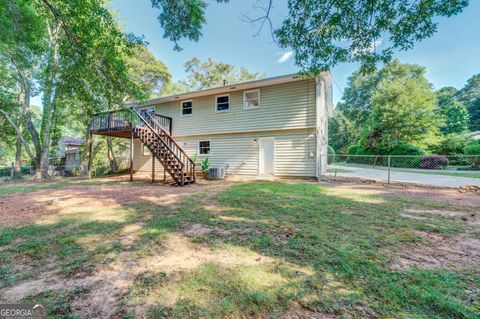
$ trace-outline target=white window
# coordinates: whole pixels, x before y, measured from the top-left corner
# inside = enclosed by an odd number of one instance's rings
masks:
[[[244,109],[260,108],[260,91],[261,90],[257,89],[255,90],[245,91],[244,94]]]
[[[229,110],[229,95],[224,95],[220,96],[216,96],[216,112],[228,112]]]
[[[181,115],[192,115],[193,113],[193,104],[192,100],[188,100],[190,101],[182,101],[181,104]]]
[[[210,141],[199,141],[199,146],[198,153],[201,155],[206,155],[210,154]]]

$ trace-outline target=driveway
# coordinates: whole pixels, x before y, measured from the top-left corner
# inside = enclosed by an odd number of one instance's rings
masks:
[[[480,178],[476,178],[444,175],[440,174],[440,171],[433,171],[430,174],[427,170],[422,170],[418,172],[406,171],[401,171],[391,170],[391,181],[407,183],[412,183],[431,186],[454,187],[476,186],[480,186]],[[364,167],[341,165],[337,165],[331,164],[329,168],[328,176],[352,177],[377,180],[380,181],[388,181],[388,171],[385,169],[377,169],[370,167]],[[451,173],[450,171],[443,173]]]

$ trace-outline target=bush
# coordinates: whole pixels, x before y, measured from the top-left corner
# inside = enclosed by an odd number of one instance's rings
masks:
[[[471,144],[467,146],[466,146],[464,150],[464,153],[467,155],[479,155],[480,157],[480,144]]]
[[[462,135],[454,134],[449,134],[442,140],[440,144],[432,148],[432,150],[435,154],[448,155],[454,155],[463,154],[465,146],[468,144],[468,138]]]
[[[357,155],[359,149],[362,149],[362,146],[357,144],[355,144],[351,146],[348,149],[348,154],[351,155]]]
[[[480,140],[477,145],[477,143],[473,144],[473,143],[466,146],[464,151],[466,155],[477,155],[475,156],[469,157],[470,163],[472,167],[477,167],[479,166],[480,158]]]
[[[426,153],[425,152],[422,148],[408,144],[400,144],[396,146],[389,149],[386,153],[388,155],[423,155]]]
[[[421,160],[418,166],[419,168],[424,169],[436,169],[445,168],[449,163],[449,159],[444,156],[427,156],[422,159]]]

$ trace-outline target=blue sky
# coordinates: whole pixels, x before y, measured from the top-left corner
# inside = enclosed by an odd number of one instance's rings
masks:
[[[261,11],[255,11],[251,8],[259,0],[233,0],[228,4],[216,4],[213,0],[207,10],[207,24],[203,29],[203,36],[198,42],[184,41],[180,43],[184,50],[180,52],[173,51],[173,44],[168,40],[163,38],[163,33],[157,19],[158,10],[152,8],[150,0],[113,0],[112,5],[117,10],[123,27],[129,32],[144,36],[149,43],[150,50],[161,60],[167,64],[175,81],[185,77],[183,63],[195,56],[203,60],[210,57],[216,60],[246,67],[252,71],[266,73],[268,77],[298,72],[292,57],[283,61],[279,61],[283,54],[284,59],[288,57],[288,50],[282,50],[273,42],[267,27],[258,36],[254,36],[259,26],[252,26],[242,18],[245,14],[252,17],[260,15]],[[480,71],[480,42],[477,37],[480,30],[480,1],[472,0],[470,6],[457,16],[440,19],[438,31],[434,36],[419,43],[410,51],[396,53],[395,57],[404,62],[421,64],[427,68],[427,76],[437,89],[446,86],[462,87],[468,78]],[[342,90],[346,84],[347,77],[359,66],[354,64],[343,64],[333,68],[332,73],[338,87]],[[273,21],[278,25],[287,13],[286,1],[274,0]],[[334,85],[334,99],[336,103],[341,97],[341,91]]]

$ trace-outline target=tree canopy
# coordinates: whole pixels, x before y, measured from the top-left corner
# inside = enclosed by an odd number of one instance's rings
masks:
[[[209,58],[203,63],[199,58],[195,57],[184,64],[186,76],[186,78],[177,82],[167,85],[161,94],[168,95],[204,89],[214,87],[260,79],[265,77],[265,74],[252,72],[246,68],[242,67],[239,68],[232,64],[216,61],[210,58]]]

